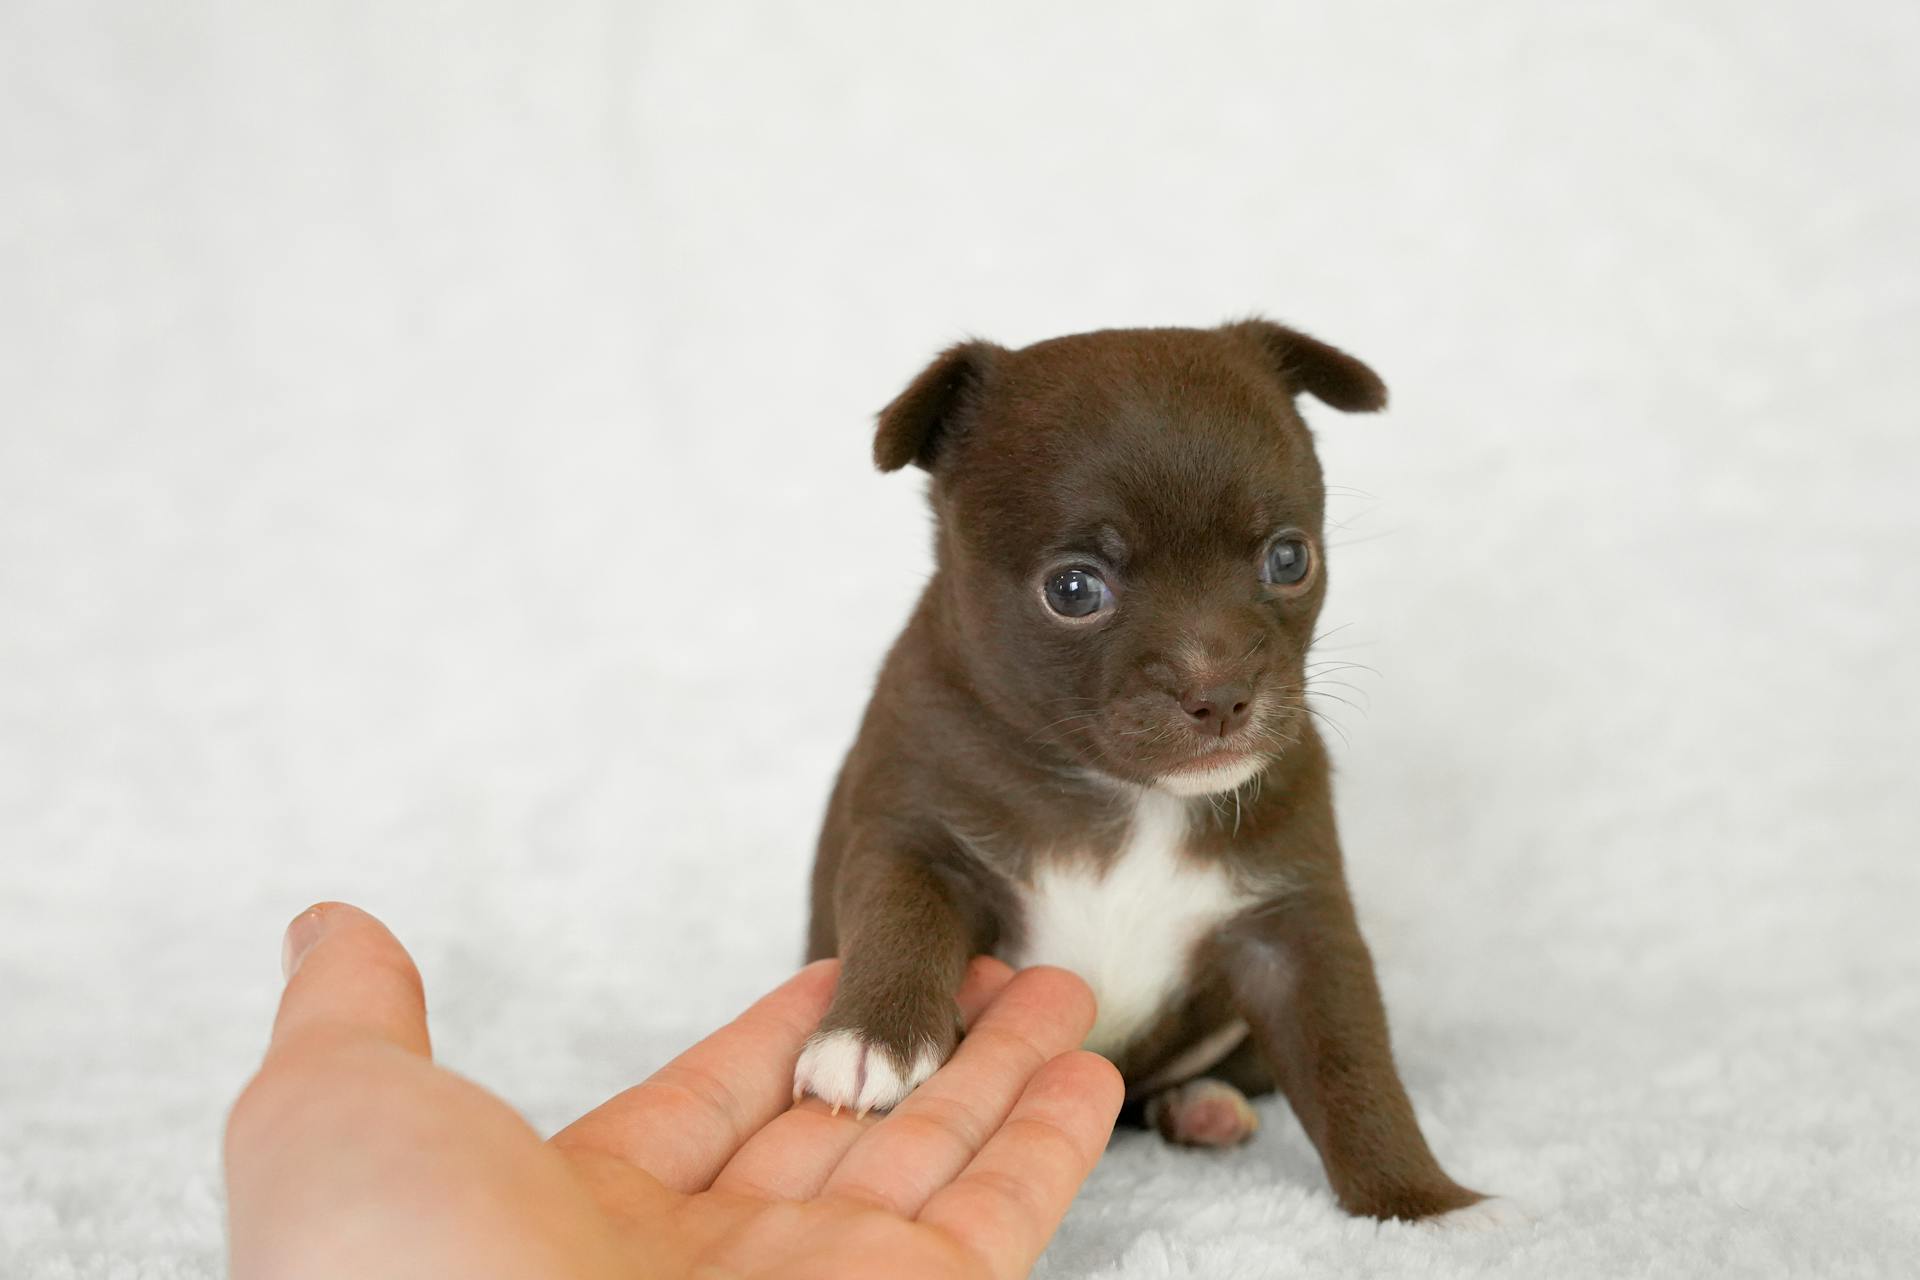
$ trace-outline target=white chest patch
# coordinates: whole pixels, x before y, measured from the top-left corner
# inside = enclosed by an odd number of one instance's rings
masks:
[[[1161,1011],[1187,973],[1193,948],[1203,935],[1248,902],[1221,870],[1187,862],[1181,852],[1188,826],[1185,801],[1156,789],[1141,794],[1124,844],[1110,865],[1052,860],[1039,863],[1033,884],[1020,888],[1025,910],[1025,943],[1017,956],[1006,957],[1015,967],[1046,963],[1073,970],[1090,984],[1098,1001],[1097,1019],[1085,1047],[1110,1056],[1125,1048]]]

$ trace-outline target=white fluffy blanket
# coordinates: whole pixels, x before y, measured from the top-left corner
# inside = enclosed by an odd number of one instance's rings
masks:
[[[1381,421],[1314,412],[1338,518],[1326,655],[1361,663],[1332,694],[1351,873],[1381,965],[1403,1070],[1434,1145],[1460,1178],[1530,1205],[1530,1228],[1451,1237],[1343,1218],[1290,1117],[1270,1102],[1258,1140],[1227,1156],[1119,1139],[1042,1263],[1048,1277],[1911,1275],[1920,1264],[1919,587],[1916,8],[1897,4],[1185,5],[1142,8],[559,4],[77,6],[29,1],[0,8],[0,1269],[8,1277],[214,1277],[222,1268],[218,1139],[224,1106],[253,1066],[276,991],[277,931],[309,899],[344,896],[385,915],[420,958],[444,1058],[550,1126],[640,1075],[791,969],[815,820],[878,659],[927,561],[915,483],[868,472],[866,419],[936,346],[968,330],[1016,343],[1075,328],[1275,312],[1373,359],[1396,392]]]

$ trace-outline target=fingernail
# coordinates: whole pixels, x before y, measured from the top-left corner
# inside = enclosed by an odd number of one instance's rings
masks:
[[[322,935],[323,915],[318,907],[313,907],[296,916],[289,925],[283,938],[282,959],[283,981],[290,981],[305,956]]]

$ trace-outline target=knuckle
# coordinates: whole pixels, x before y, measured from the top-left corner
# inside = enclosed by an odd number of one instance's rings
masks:
[[[917,1097],[910,1109],[895,1117],[906,1137],[912,1138],[916,1132],[931,1140],[948,1140],[970,1151],[979,1149],[988,1135],[986,1121],[966,1105],[952,1099],[935,1096]]]
[[[969,1041],[980,1042],[986,1053],[997,1061],[1020,1064],[1028,1076],[1051,1056],[1026,1030],[999,1024],[984,1023],[969,1035]]]

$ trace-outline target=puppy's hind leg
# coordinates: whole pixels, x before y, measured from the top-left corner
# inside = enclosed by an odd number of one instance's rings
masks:
[[[955,1048],[962,1030],[955,995],[977,943],[978,913],[962,902],[952,879],[939,873],[925,851],[890,830],[857,833],[838,866],[834,891],[834,920],[842,966],[834,998],[818,1029],[804,1047],[796,1067],[795,1096],[811,1093],[835,1107],[861,1111],[890,1109],[941,1066]]]
[[[1250,1036],[1200,1076],[1169,1087],[1147,1098],[1144,1105],[1130,1103],[1131,1115],[1124,1111],[1122,1119],[1156,1131],[1166,1140],[1177,1145],[1227,1148],[1250,1139],[1259,1127],[1259,1117],[1249,1100],[1275,1092],[1276,1082],[1259,1046]]]
[[[1226,964],[1243,1017],[1305,1131],[1318,1150],[1337,1198],[1351,1213],[1379,1218],[1426,1219],[1482,1202],[1486,1197],[1453,1181],[1439,1165],[1422,1134],[1392,1058],[1385,1014],[1372,964],[1342,881],[1331,876],[1303,885],[1244,914],[1224,940],[1231,953]]]

